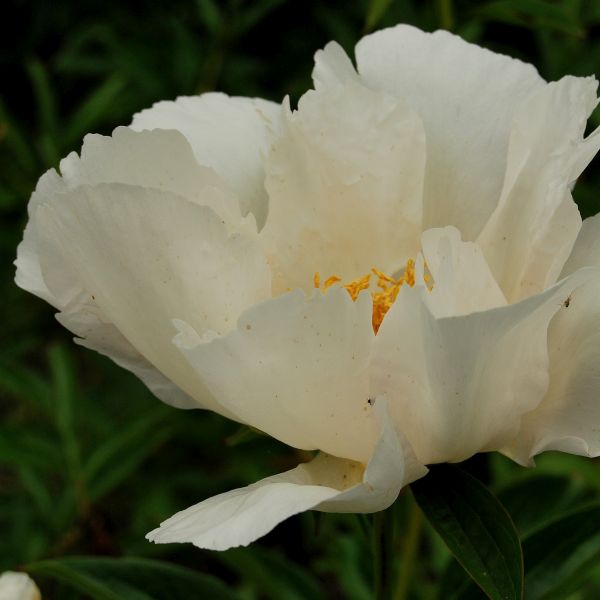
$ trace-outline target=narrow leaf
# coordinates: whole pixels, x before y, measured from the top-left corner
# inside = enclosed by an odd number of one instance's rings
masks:
[[[429,475],[411,485],[416,500],[433,527],[443,539],[455,557],[488,597],[494,600],[520,600],[523,596],[523,562],[521,546],[515,526],[503,506],[482,483],[459,468],[449,465],[433,466]]]
[[[161,600],[166,597],[172,600],[188,600],[192,598],[209,598],[213,600],[236,600],[238,597],[216,578],[165,562],[132,557],[122,558],[71,557],[62,559],[42,561],[29,565],[26,570],[31,574],[47,576],[96,600]]]
[[[526,600],[559,600],[565,598],[578,588],[592,567],[600,564],[600,504],[593,504],[562,516],[539,528],[525,539],[523,545],[526,572],[525,583]]]
[[[221,560],[231,569],[238,572],[246,582],[251,582],[262,597],[274,600],[279,600],[283,598],[287,600],[303,600],[307,598],[314,600],[324,600],[324,595],[317,580],[306,570],[276,553],[255,545],[250,550],[238,548],[216,555],[215,558]]]

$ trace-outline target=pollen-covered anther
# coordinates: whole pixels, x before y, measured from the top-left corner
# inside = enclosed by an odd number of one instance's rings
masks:
[[[396,279],[373,267],[370,273],[343,285],[355,302],[361,292],[371,287],[371,276],[375,275],[377,279],[376,286],[380,289],[371,293],[373,304],[372,326],[376,334],[386,314],[395,301],[402,286],[406,284],[413,288],[415,284],[415,263],[414,259],[408,259],[402,277]],[[339,276],[331,276],[321,284],[319,272],[314,274],[314,287],[324,292],[333,285],[342,281]],[[424,277],[425,283],[429,285],[430,278],[426,274]]]

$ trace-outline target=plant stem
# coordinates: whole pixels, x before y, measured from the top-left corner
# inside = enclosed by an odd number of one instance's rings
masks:
[[[395,591],[394,600],[407,600],[410,589],[410,585],[414,577],[414,569],[422,530],[423,516],[411,493],[410,496],[410,509],[408,519],[408,526],[404,540],[401,547],[400,556],[401,560],[397,586]]]
[[[454,17],[453,4],[452,0],[438,0],[437,3],[439,18],[440,27],[447,30],[452,30],[454,25]]]
[[[376,600],[392,600],[392,567],[393,545],[395,526],[395,514],[394,505],[385,510],[374,514],[372,530],[373,532],[373,561],[374,583],[374,596]]]

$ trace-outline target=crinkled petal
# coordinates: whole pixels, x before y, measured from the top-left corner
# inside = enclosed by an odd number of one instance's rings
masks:
[[[475,239],[496,206],[502,187],[511,123],[517,109],[531,92],[543,86],[544,82],[532,66],[468,43],[444,30],[429,34],[406,24],[365,36],[356,47],[358,71],[365,82],[374,89],[384,90],[406,101],[423,119],[427,143],[427,160],[424,199],[424,229],[448,225],[455,225],[467,241]]]
[[[430,293],[426,296],[429,308],[437,318],[443,317],[464,315],[505,305],[506,301],[488,266],[481,250],[475,242],[461,242],[460,232],[454,226],[445,228],[431,229],[423,233],[422,238],[423,255],[434,282]]]
[[[187,330],[175,340],[197,375],[222,405],[241,420],[291,446],[308,450],[318,449],[335,456],[365,462],[370,455],[377,436],[371,413],[368,369],[374,335],[371,323],[372,306],[370,297],[365,293],[354,303],[345,289],[330,289],[325,295],[317,291],[308,299],[300,289],[250,308],[240,316],[237,329],[220,338],[204,340]]]
[[[30,213],[39,203],[47,202],[53,195],[87,184],[93,185],[101,183],[124,183],[169,191],[203,205],[209,206],[218,214],[227,220],[229,226],[236,226],[240,220],[240,208],[237,198],[213,170],[199,164],[195,158],[189,142],[182,133],[172,130],[134,131],[126,127],[117,127],[109,137],[90,133],[84,139],[80,156],[73,152],[60,161],[60,176],[52,169],[42,177],[32,196],[29,206]],[[206,188],[217,190],[221,193],[203,194]]]
[[[111,136],[89,135],[85,137],[80,156],[73,152],[60,162],[60,175],[52,168],[41,177],[30,199],[28,210],[31,218],[39,205],[51,202],[54,196],[87,184],[114,183],[131,184],[173,192],[199,204],[209,206],[221,216],[231,230],[254,230],[254,224],[250,221],[241,219],[239,201],[212,170],[197,164],[187,139],[177,131],[153,131],[135,132],[125,127],[118,127]],[[25,230],[23,240],[18,248],[16,282],[22,288],[42,298],[57,308],[62,308],[49,290],[40,270],[38,250],[36,246],[37,235],[30,220]]]
[[[361,83],[349,60],[337,45],[330,44],[316,56],[315,78],[316,90],[309,91],[300,99],[297,112],[285,112],[282,136],[275,143],[268,157],[266,185],[270,199],[269,216],[261,235],[274,270],[274,289],[276,293],[296,288],[310,289],[315,271],[326,277],[335,274],[348,281],[363,275],[373,266],[392,273],[400,269],[418,247],[421,228],[423,174],[425,161],[424,131],[419,117],[401,101],[386,93],[371,90]],[[338,69],[339,61],[346,66]]]
[[[600,348],[600,274],[596,268],[596,276],[571,292],[551,322],[548,334],[548,342],[550,361],[550,381],[547,394],[537,408],[524,416],[519,434],[505,450],[506,454],[523,464],[530,464],[535,455],[548,450],[554,450],[587,456],[596,456],[600,455]]]
[[[230,97],[221,93],[207,93],[199,96],[180,97],[175,101],[162,101],[134,116],[131,126],[134,130],[155,129],[177,129],[188,139],[199,163],[215,170],[237,194],[244,214],[251,212],[261,227],[266,217],[268,202],[264,187],[264,157],[269,147],[271,138],[277,134],[280,124],[281,105],[257,98]]]
[[[600,147],[600,131],[583,139],[587,119],[597,103],[596,94],[597,83],[593,77],[585,78],[566,77],[537,91],[524,103],[515,116],[511,135],[505,181],[499,204],[478,240],[484,251],[491,268],[509,301],[516,301],[539,292],[555,283],[572,248],[581,226],[581,218],[570,192],[573,183]]]
[[[61,321],[76,333],[85,336],[84,344],[109,355],[122,365],[132,356],[133,348],[147,361],[138,363],[139,369],[147,368],[148,362],[202,406],[228,414],[209,394],[171,342],[176,332],[172,324],[174,318],[187,320],[199,333],[222,334],[231,330],[242,310],[270,296],[270,272],[255,238],[240,234],[230,234],[220,218],[210,209],[167,192],[120,184],[100,184],[92,187],[84,186],[55,197],[51,203],[39,206],[33,217],[44,278],[62,310]],[[173,403],[182,404],[180,397]]]
[[[509,442],[517,433],[522,415],[534,409],[543,398],[548,386],[548,363],[547,332],[549,323],[568,295],[587,275],[583,274],[567,280],[543,293],[516,304],[456,317],[436,318],[428,306],[426,288],[403,288],[380,328],[374,345],[372,373],[372,393],[387,395],[395,423],[403,431],[421,463],[459,462],[480,451],[497,450]]]
[[[36,583],[26,573],[7,571],[0,575],[0,600],[41,600],[41,595]]]
[[[217,550],[248,544],[272,530],[279,523],[295,514],[312,509],[330,512],[375,512],[386,508],[393,503],[402,487],[427,472],[422,465],[410,472],[406,470],[402,443],[389,418],[384,398],[378,398],[374,409],[377,413],[380,430],[379,438],[366,468],[359,463],[321,454],[311,461],[284,473],[269,477],[249,486],[218,495],[176,514],[146,537],[156,543],[190,542],[199,547]]]

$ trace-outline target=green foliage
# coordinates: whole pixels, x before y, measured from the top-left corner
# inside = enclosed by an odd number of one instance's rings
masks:
[[[160,598],[320,599],[370,600],[377,568],[371,560],[371,516],[305,514],[292,518],[252,547],[216,554],[185,545],[154,546],[144,539],[146,533],[171,514],[212,495],[291,467],[307,457],[258,434],[201,411],[178,411],[158,403],[135,378],[102,357],[74,345],[44,303],[15,288],[12,263],[26,218],[26,203],[40,175],[71,151],[77,151],[86,132],[105,133],[130,121],[132,114],[159,100],[216,89],[232,94],[261,96],[278,100],[288,93],[294,102],[309,85],[313,53],[333,38],[349,51],[364,32],[405,21],[430,31],[443,26],[472,41],[533,63],[547,79],[596,73],[600,62],[600,3],[582,0],[495,0],[474,3],[466,0],[361,0],[354,2],[307,0],[188,0],[59,2],[12,0],[14,15],[3,36],[0,63],[4,83],[0,97],[0,332],[0,570],[25,568],[38,580],[46,599],[113,598],[128,600]],[[600,596],[598,513],[600,474],[597,462],[550,453],[539,458],[536,470],[525,470],[496,454],[467,465],[496,495],[512,517],[524,551],[525,599],[592,600]],[[517,589],[518,541],[499,504],[477,483],[453,469],[440,468],[414,487],[421,506],[425,489],[437,512],[425,511],[459,559],[494,598]],[[376,522],[393,528],[386,557],[396,599],[441,600],[479,598],[483,596],[407,493],[402,494],[389,520]],[[575,196],[584,217],[598,212],[599,169],[592,164],[576,185]],[[493,591],[482,568],[505,556],[504,578]],[[455,494],[469,494],[473,519],[449,511]],[[472,543],[452,543],[458,534]],[[464,556],[469,547],[479,556]],[[431,488],[445,478],[445,487]],[[597,111],[591,125],[600,124]]]
[[[432,525],[444,540],[455,557],[488,597],[494,600],[520,600],[523,592],[523,557],[518,533],[509,515],[500,503],[481,482],[457,467],[449,465],[439,465],[432,468],[427,476],[412,484],[412,490],[416,500]]]
[[[160,561],[137,558],[121,558],[117,559],[105,558],[72,557],[63,559],[42,561],[28,565],[27,571],[34,576],[42,576],[54,579],[78,591],[95,600],[159,600],[166,598],[173,600],[187,600],[192,597],[204,597],[213,600],[235,600],[239,597],[218,580],[213,577],[171,564]]]

